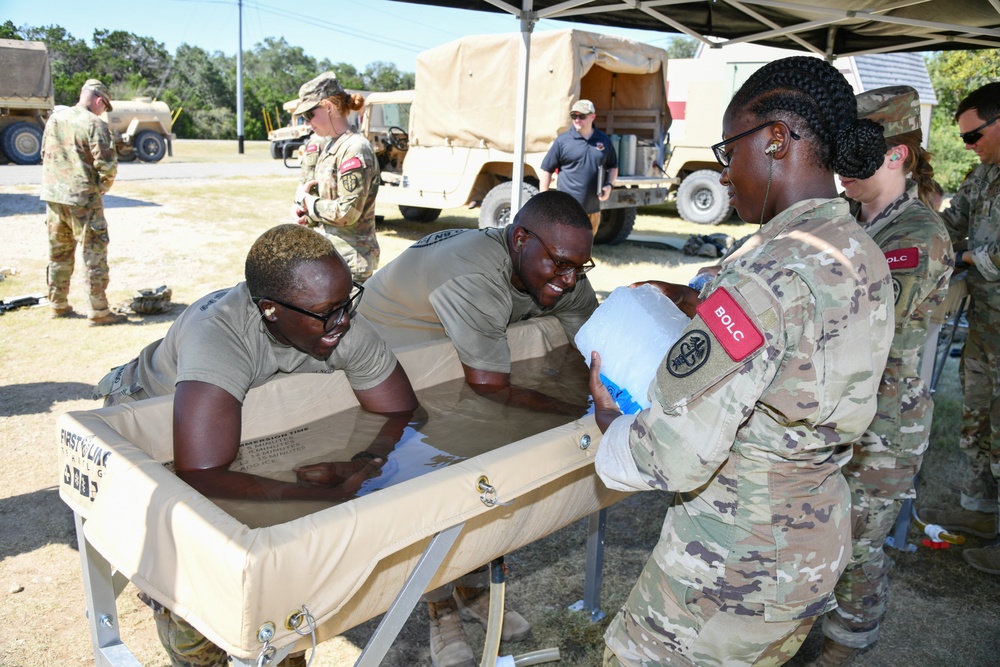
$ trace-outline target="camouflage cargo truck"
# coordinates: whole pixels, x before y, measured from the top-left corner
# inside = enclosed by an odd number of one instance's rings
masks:
[[[48,53],[45,44],[41,42],[0,39],[0,133],[0,158],[16,164],[26,165],[40,163],[41,155],[42,135],[46,121],[54,107],[54,91]]]
[[[397,205],[407,220],[426,222],[435,220],[443,208],[480,207],[479,227],[503,226],[510,219],[512,192],[515,104],[519,35],[485,35],[465,37],[418,55],[414,90],[370,94],[360,127],[377,151],[382,177],[378,201]],[[593,101],[598,115],[594,125],[629,147],[619,151],[620,173],[609,200],[601,203],[602,220],[594,241],[613,245],[626,239],[633,227],[638,206],[664,203],[671,180],[663,176],[664,142],[671,120],[666,99],[667,54],[662,49],[625,39],[575,30],[534,32],[531,42],[523,189],[526,199],[537,192],[542,160],[555,138],[569,127],[569,107],[581,97]]]

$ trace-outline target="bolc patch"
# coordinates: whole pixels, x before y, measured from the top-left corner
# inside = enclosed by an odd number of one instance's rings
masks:
[[[709,358],[711,349],[711,338],[702,330],[691,330],[679,339],[671,348],[666,357],[666,370],[675,377],[683,378],[692,374],[703,366]]]
[[[763,336],[750,318],[736,302],[725,288],[720,287],[698,306],[696,310],[733,361],[741,361],[764,344]]]
[[[916,268],[919,264],[919,249],[916,247],[907,248],[892,250],[884,253],[886,260],[889,265],[890,270],[907,269]]]
[[[365,164],[360,156],[355,156],[343,162],[342,162],[339,168],[339,173],[342,174],[352,170],[364,168]]]

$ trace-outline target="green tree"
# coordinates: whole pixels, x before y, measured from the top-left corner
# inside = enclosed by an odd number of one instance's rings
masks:
[[[21,40],[25,39],[21,35],[18,29],[11,20],[6,20],[0,27],[0,38],[6,39]]]
[[[672,36],[665,48],[670,59],[674,59],[693,58],[697,51],[699,42],[695,38],[684,36]]]
[[[995,49],[936,52],[925,59],[938,102],[933,112],[928,145],[934,156],[932,163],[935,170],[935,177],[946,192],[955,192],[967,173],[979,162],[973,152],[965,150],[954,119],[954,114],[960,101],[971,92],[989,82],[1000,79],[1000,60]]]
[[[26,39],[42,41],[46,44],[50,59],[56,104],[72,105],[77,103],[82,85],[89,77],[99,77],[101,73],[92,72],[92,61],[90,49],[84,41],[76,38],[60,26],[52,25],[41,27],[25,27],[21,29]]]

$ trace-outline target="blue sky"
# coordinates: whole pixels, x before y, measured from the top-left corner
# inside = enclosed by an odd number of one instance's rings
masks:
[[[319,0],[309,3],[289,3],[285,0],[243,0],[243,45],[245,51],[266,37],[282,38],[318,59],[327,57],[334,62],[347,62],[361,68],[374,61],[393,62],[402,71],[414,71],[417,53],[468,34],[486,34],[518,31],[519,23],[509,15],[421,6],[383,0]],[[182,42],[231,55],[238,51],[238,0],[98,0],[86,3],[80,0],[3,0],[0,4],[0,23],[9,19],[18,27],[57,24],[89,44],[95,29],[122,30],[161,41],[172,54]],[[668,34],[611,29],[600,29],[664,47]],[[549,30],[575,26],[547,20],[539,22],[535,30]],[[574,27],[597,31],[596,27],[579,25]]]

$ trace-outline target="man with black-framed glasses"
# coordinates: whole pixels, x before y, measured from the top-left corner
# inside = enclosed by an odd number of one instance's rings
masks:
[[[511,355],[507,338],[508,327],[527,319],[551,315],[560,321],[570,341],[597,307],[597,297],[585,274],[595,266],[591,256],[593,240],[589,219],[577,201],[565,192],[544,191],[527,201],[507,228],[443,230],[424,237],[376,272],[365,284],[365,297],[358,310],[393,348],[446,337],[454,343],[468,384],[477,394],[505,404],[537,411],[567,415],[567,420],[584,415],[588,407],[511,384]],[[430,617],[430,646],[433,664],[439,667],[472,667],[476,664],[459,617],[485,623],[488,600],[488,578],[478,571],[425,594]],[[521,615],[507,607],[500,636],[505,642],[527,638],[531,626]]]
[[[996,538],[998,529],[998,492],[1000,448],[1000,213],[1000,81],[976,89],[959,103],[955,116],[965,148],[977,154],[981,162],[967,177],[941,216],[957,249],[956,265],[968,267],[966,281],[971,300],[967,316],[969,331],[962,355],[960,370],[964,395],[960,448],[967,456],[959,510],[923,509],[921,519],[951,530],[987,539]],[[976,569],[1000,576],[1000,547],[994,539],[994,545],[963,550],[963,558]]]

